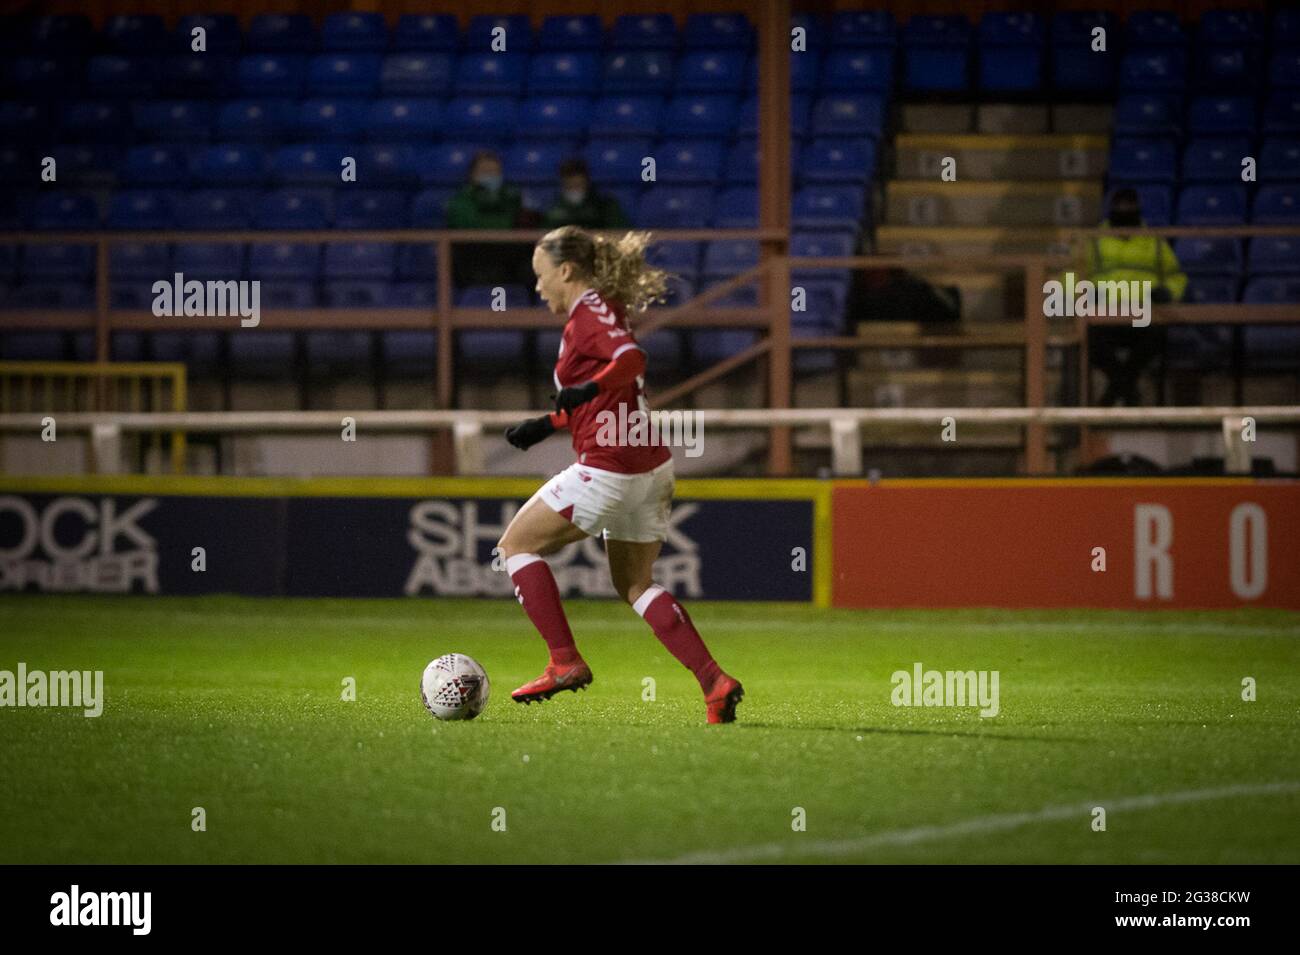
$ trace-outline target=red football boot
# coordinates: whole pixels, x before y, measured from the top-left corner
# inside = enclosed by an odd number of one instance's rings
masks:
[[[583,689],[593,681],[593,675],[585,661],[580,660],[576,663],[567,665],[548,664],[541,676],[513,691],[512,697],[515,701],[527,704],[533,701],[546,701],[562,690],[570,690],[575,692],[579,689]]]
[[[729,723],[735,721],[735,710],[738,703],[742,700],[744,693],[742,685],[736,680],[725,674],[720,675],[706,696],[707,716],[707,723]]]

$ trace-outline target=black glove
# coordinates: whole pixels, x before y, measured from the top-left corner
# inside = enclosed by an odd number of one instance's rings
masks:
[[[599,387],[595,381],[589,381],[583,384],[562,388],[556,396],[555,405],[557,411],[568,412],[580,405],[596,397],[599,391]]]
[[[526,420],[518,425],[506,429],[505,435],[509,443],[519,449],[525,450],[547,438],[556,430],[548,414],[540,417]]]

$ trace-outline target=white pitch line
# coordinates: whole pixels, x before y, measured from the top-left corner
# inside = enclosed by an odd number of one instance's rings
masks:
[[[1038,811],[982,816],[954,824],[887,831],[854,839],[764,844],[717,851],[696,852],[669,859],[629,860],[621,864],[732,864],[782,860],[788,857],[823,856],[831,857],[855,855],[877,847],[905,846],[957,837],[1009,830],[1034,823],[1086,818],[1094,807],[1102,806],[1108,813],[1149,809],[1165,805],[1205,801],[1235,797],[1277,795],[1300,792],[1300,780],[1263,784],[1252,784],[1097,800],[1086,803],[1042,808]]]

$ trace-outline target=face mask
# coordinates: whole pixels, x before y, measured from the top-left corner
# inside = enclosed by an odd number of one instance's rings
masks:
[[[490,192],[497,192],[501,187],[503,178],[499,175],[482,175],[475,178],[475,183]]]
[[[564,190],[562,193],[563,199],[568,203],[572,205],[580,204],[586,197],[586,190]]]

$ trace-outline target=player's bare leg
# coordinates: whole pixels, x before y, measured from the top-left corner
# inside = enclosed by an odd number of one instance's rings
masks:
[[[498,544],[515,587],[515,594],[530,619],[546,641],[550,652],[550,661],[542,675],[513,691],[512,698],[519,702],[544,701],[564,689],[575,691],[591,683],[593,678],[590,669],[577,650],[560,599],[559,591],[550,568],[541,558],[584,538],[588,535],[535,496],[516,514]]]
[[[606,545],[611,577],[616,590],[649,624],[657,637],[675,658],[694,673],[706,698],[706,716],[709,723],[734,722],[736,705],[743,699],[743,688],[739,682],[722,671],[708,650],[686,611],[670,593],[653,583],[653,565],[661,547],[661,542],[633,542],[606,539]]]

